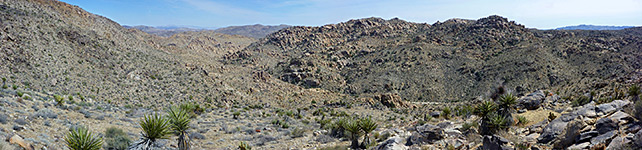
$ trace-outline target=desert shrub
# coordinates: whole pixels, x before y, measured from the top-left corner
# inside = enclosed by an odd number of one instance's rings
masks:
[[[7,89],[9,87],[5,84],[3,84],[2,89]]]
[[[331,130],[330,134],[335,137],[343,137],[345,130],[346,123],[349,121],[345,118],[340,118],[335,120],[330,128],[331,128]]]
[[[476,128],[478,125],[477,123],[469,122],[465,122],[462,124],[461,131],[463,132],[467,132],[474,127]]]
[[[202,108],[199,104],[193,103],[184,103],[179,106],[181,109],[185,110],[189,113],[192,114],[191,118],[194,118],[199,115],[203,113],[204,112],[204,108]]]
[[[244,142],[240,142],[239,147],[240,150],[251,150],[252,149],[251,146]]]
[[[571,103],[573,107],[575,107],[582,106],[591,102],[590,98],[586,96],[579,96],[578,98],[573,100]]]
[[[320,124],[320,128],[322,129],[326,129],[331,122],[331,120],[329,119],[322,119],[317,122]]]
[[[441,114],[443,118],[448,119],[450,119],[450,117],[452,113],[452,111],[450,107],[447,106],[442,109],[442,114]]]
[[[104,148],[108,150],[123,150],[127,149],[130,143],[132,142],[129,137],[122,129],[115,127],[111,127],[106,129],[105,134],[105,142],[106,144]]]
[[[62,96],[58,95],[54,95],[54,99],[56,103],[58,106],[62,106],[64,102],[64,98]]]
[[[73,129],[64,137],[64,139],[68,148],[72,150],[98,150],[101,148],[102,144],[102,139],[97,136],[93,135],[86,129],[88,128],[81,127]]]
[[[641,90],[640,92],[640,87],[636,85],[634,85],[630,87],[628,91],[628,95],[631,96],[632,96],[633,99],[631,100],[635,102],[640,100],[639,96],[642,92]]]
[[[473,115],[474,108],[470,105],[464,105],[462,106],[457,109],[456,108],[455,115],[460,116],[466,116],[466,117],[471,115],[472,113]]]
[[[506,129],[509,127],[505,125],[507,121],[505,117],[494,113],[490,115],[488,119],[488,128],[490,131],[490,133],[496,133],[501,130]]]
[[[18,88],[18,86],[14,84],[12,87],[13,90],[17,90]]]
[[[17,96],[19,97],[23,97],[24,93],[20,91],[16,91]]]
[[[523,125],[521,126],[525,125],[530,122],[526,117],[522,116],[518,116],[516,117],[517,119],[517,123],[515,124],[519,125]]]
[[[238,119],[239,115],[240,117],[240,112],[236,111],[234,112],[233,112],[232,116],[233,114],[233,119]]]
[[[307,129],[305,129],[301,127],[293,129],[290,133],[290,136],[293,138],[297,138],[302,137],[306,134],[304,133],[307,132]]]

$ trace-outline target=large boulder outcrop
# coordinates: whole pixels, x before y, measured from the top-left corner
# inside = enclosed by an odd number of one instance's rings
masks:
[[[443,129],[438,126],[433,125],[429,124],[424,124],[426,125],[418,126],[416,127],[416,131],[412,133],[412,134],[409,138],[407,145],[420,144],[431,144],[435,142],[444,138],[445,134]]]
[[[537,109],[540,107],[546,96],[542,90],[538,90],[538,91],[531,93],[526,96],[519,99],[518,101],[520,106],[526,109],[531,110]]]

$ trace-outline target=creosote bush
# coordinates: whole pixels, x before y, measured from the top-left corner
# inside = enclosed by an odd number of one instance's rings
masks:
[[[115,127],[110,127],[106,129],[105,134],[105,141],[106,145],[105,145],[104,149],[111,150],[126,150],[129,145],[132,142],[129,137],[122,129]]]
[[[65,141],[68,148],[72,150],[98,150],[101,148],[102,144],[102,139],[97,136],[91,134],[87,129],[88,128],[80,127],[79,128],[71,129],[71,130],[64,138]]]

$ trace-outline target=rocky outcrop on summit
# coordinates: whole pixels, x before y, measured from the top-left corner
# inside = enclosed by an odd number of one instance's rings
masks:
[[[467,100],[490,94],[498,84],[513,89],[507,89],[519,95],[539,89],[551,89],[564,95],[572,93],[582,93],[589,89],[613,88],[620,84],[639,83],[642,77],[641,54],[637,53],[642,39],[640,35],[629,34],[633,31],[541,31],[527,28],[500,16],[490,16],[476,20],[453,19],[432,24],[412,23],[397,19],[386,20],[378,18],[366,18],[317,27],[291,27],[272,34],[242,50],[226,54],[223,61],[228,64],[240,64],[249,65],[269,73],[274,77],[290,83],[308,88],[317,88],[362,97],[384,93],[398,93],[403,98],[409,101],[440,101]]]

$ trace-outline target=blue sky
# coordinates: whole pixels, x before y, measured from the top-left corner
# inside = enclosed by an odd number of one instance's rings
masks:
[[[563,26],[584,24],[642,26],[642,1],[638,0],[60,0],[75,5],[76,5],[90,12],[104,16],[124,25],[179,26],[217,27],[256,24],[276,25],[280,24],[314,26],[342,22],[352,19],[371,17],[380,17],[386,19],[397,17],[404,20],[421,23],[433,23],[437,21],[444,21],[451,18],[476,19],[492,15],[501,15],[531,28],[549,29]]]

